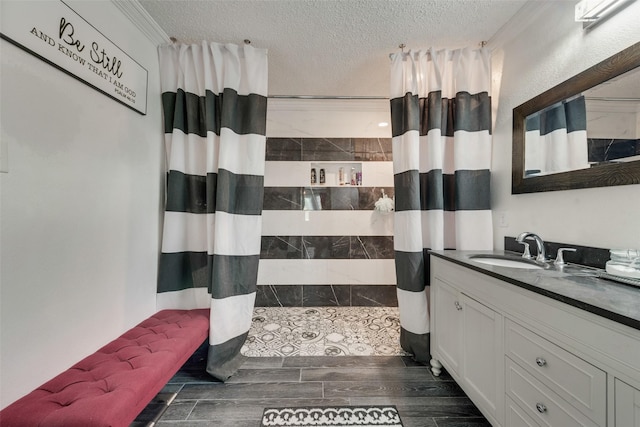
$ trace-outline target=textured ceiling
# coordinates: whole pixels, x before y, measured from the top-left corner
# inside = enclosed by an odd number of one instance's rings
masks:
[[[251,45],[269,50],[269,96],[308,96],[387,97],[389,89],[389,53],[399,50],[398,46],[403,42],[409,49],[474,47],[484,40],[489,40],[528,0],[234,0],[183,1],[177,0],[139,0],[141,4],[166,33],[184,43],[207,41],[242,44],[245,39],[251,40]]]

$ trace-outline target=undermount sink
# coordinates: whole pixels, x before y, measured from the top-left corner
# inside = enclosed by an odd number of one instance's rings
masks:
[[[470,256],[469,259],[479,263],[511,268],[530,269],[544,269],[545,266],[533,260],[523,258],[519,258],[489,254],[479,254]]]

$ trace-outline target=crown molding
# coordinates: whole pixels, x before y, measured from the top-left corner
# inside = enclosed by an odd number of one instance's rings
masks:
[[[142,6],[137,0],[110,0],[133,24],[137,28],[151,41],[157,45],[165,44],[170,42],[170,38]]]

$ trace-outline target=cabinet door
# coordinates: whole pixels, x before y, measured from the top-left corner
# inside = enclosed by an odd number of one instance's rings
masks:
[[[503,362],[503,342],[501,332],[503,328],[503,317],[491,309],[462,293],[463,308],[461,312],[463,319],[462,375],[468,394],[477,405],[487,411],[501,423],[502,408],[504,401],[503,375],[504,371]]]
[[[452,375],[456,376],[460,374],[460,366],[462,343],[462,322],[463,318],[460,312],[462,308],[461,295],[457,290],[441,281],[437,279],[432,284],[431,289],[433,301],[433,325],[432,332],[434,335],[435,352],[436,356]]]
[[[640,391],[617,379],[615,379],[615,427],[640,427]]]

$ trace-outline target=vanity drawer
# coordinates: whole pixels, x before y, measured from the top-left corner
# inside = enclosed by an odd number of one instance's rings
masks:
[[[506,403],[505,426],[531,427],[539,427],[539,424],[534,420],[508,396],[506,396]]]
[[[598,424],[606,425],[606,373],[576,356],[514,322],[509,320],[506,324],[505,333],[505,351],[508,357],[523,367],[531,374],[560,396]]]
[[[569,427],[585,426],[587,427],[606,426],[606,420],[597,423],[587,417],[534,377],[517,364],[507,357],[506,361],[506,393],[528,416],[542,426]]]

